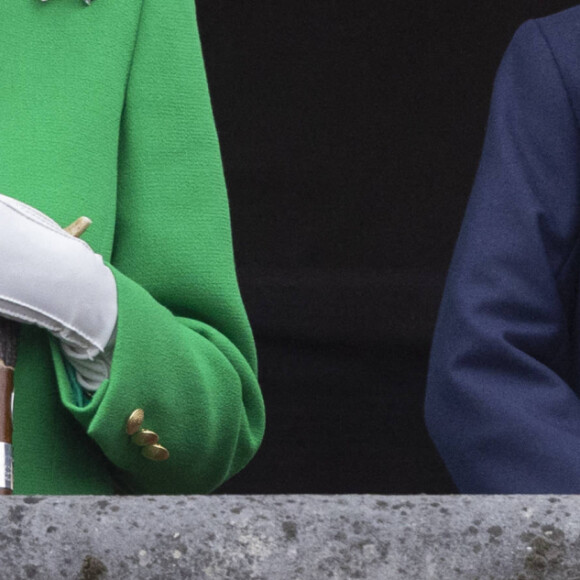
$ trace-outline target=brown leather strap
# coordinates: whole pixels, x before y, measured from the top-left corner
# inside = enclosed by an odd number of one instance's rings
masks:
[[[12,443],[12,420],[11,403],[13,388],[13,376],[14,370],[10,367],[6,367],[2,361],[0,361],[0,441],[10,443]]]
[[[0,441],[12,444],[12,406],[13,376],[14,372],[13,368],[5,366],[3,361],[0,360]],[[9,488],[0,487],[0,495],[11,495],[13,490]],[[0,467],[4,470],[4,465]]]

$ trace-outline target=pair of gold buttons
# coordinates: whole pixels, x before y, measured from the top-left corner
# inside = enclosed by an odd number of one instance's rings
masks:
[[[153,431],[141,428],[144,418],[144,413],[143,409],[135,409],[127,421],[126,428],[127,434],[131,436],[131,441],[136,445],[142,447],[142,455],[148,459],[156,461],[163,461],[169,459],[169,453],[166,448],[158,444],[159,436]]]

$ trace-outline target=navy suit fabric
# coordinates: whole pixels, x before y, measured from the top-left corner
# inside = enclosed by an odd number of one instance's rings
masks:
[[[580,6],[545,17],[526,21],[516,30],[504,54],[495,77],[483,150],[447,276],[430,352],[425,409],[426,425],[459,490],[464,493],[580,493],[580,315],[578,285],[580,269]]]

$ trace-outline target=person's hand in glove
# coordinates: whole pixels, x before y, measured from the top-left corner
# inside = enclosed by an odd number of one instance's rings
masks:
[[[13,198],[0,194],[0,255],[2,259],[2,269],[0,273],[0,316],[24,323],[37,325],[49,331],[61,341],[63,353],[75,368],[78,381],[86,390],[94,391],[109,374],[116,333],[117,311],[117,290],[114,276],[99,254],[95,253],[86,242],[71,235],[45,214]]]

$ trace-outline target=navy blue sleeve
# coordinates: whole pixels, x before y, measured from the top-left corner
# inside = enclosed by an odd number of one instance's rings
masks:
[[[578,124],[561,72],[540,23],[529,19],[518,28],[503,56],[495,78],[481,159],[450,264],[431,347],[424,414],[429,432],[461,493],[580,493],[580,403],[574,378],[579,354],[574,336],[575,288],[578,253],[580,153]]]

